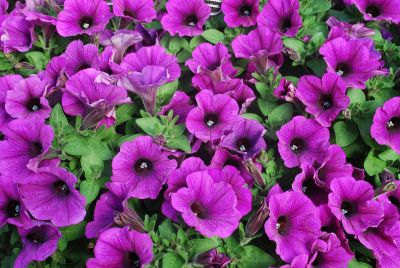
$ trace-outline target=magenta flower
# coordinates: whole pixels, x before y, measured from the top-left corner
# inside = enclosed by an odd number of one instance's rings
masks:
[[[12,177],[15,182],[23,182],[35,172],[30,169],[35,170],[43,160],[51,145],[54,137],[53,129],[49,126],[45,125],[43,121],[37,118],[33,118],[30,120],[18,119],[9,123],[7,127],[3,132],[7,139],[0,141],[0,173],[8,177]]]
[[[6,96],[8,91],[14,88],[15,84],[16,84],[23,79],[20,75],[8,75],[0,77],[0,84],[2,85],[0,88],[0,130],[4,128],[12,118],[6,111],[5,106]]]
[[[153,260],[153,255],[152,250],[153,244],[149,235],[132,230],[130,231],[128,227],[122,229],[118,228],[113,228],[101,233],[94,249],[94,258],[89,259],[87,263],[87,268],[102,268],[119,267],[123,268],[138,267],[143,268]]]
[[[253,157],[261,151],[266,149],[266,145],[265,141],[263,137],[266,131],[262,124],[254,120],[244,119],[241,123],[237,125],[232,128],[232,132],[226,136],[222,138],[220,145],[221,146],[231,150],[243,156],[243,158],[248,159]]]
[[[226,0],[222,2],[221,9],[224,15],[224,20],[229,27],[233,28],[241,26],[248,27],[256,25],[256,20],[259,13],[259,0]]]
[[[270,0],[265,6],[260,14],[257,19],[258,25],[260,27],[266,27],[276,32],[292,37],[294,37],[302,25],[302,21],[301,17],[299,13],[299,9],[300,5],[298,0]]]
[[[276,133],[279,139],[278,146],[279,153],[284,161],[285,166],[290,168],[302,165],[307,163],[312,165],[315,161],[321,163],[325,153],[329,145],[329,130],[323,127],[316,121],[312,119],[307,119],[302,116],[296,116],[289,122],[281,127],[281,129]]]
[[[14,265],[17,268],[21,267],[26,267],[33,261],[44,261],[49,257],[56,252],[59,239],[62,237],[61,232],[55,227],[49,224],[43,223],[44,224],[39,224],[27,229],[23,228],[18,228],[18,232],[21,238],[23,246],[16,259]]]
[[[14,182],[12,177],[0,176],[0,227],[4,226],[4,224],[9,223],[18,226],[23,226],[27,227],[31,225],[32,221],[24,204],[21,199],[18,189],[17,184]]]
[[[187,187],[180,189],[171,196],[172,205],[174,209],[182,213],[182,217],[186,224],[194,228],[203,235],[208,237],[217,236],[223,238],[230,236],[238,227],[241,216],[240,212],[236,209],[237,203],[237,197],[231,185],[224,181],[216,182],[213,179],[206,171],[200,171],[190,174],[186,179]]]
[[[64,5],[64,10],[58,14],[57,27],[57,32],[64,37],[74,36],[84,34],[93,35],[104,30],[109,21],[112,17],[112,14],[106,1],[102,0],[65,0]]]
[[[127,183],[130,187],[129,197],[143,199],[147,198],[156,199],[163,185],[172,171],[176,169],[176,160],[168,160],[168,154],[164,152],[155,144],[150,136],[142,136],[131,141],[123,143],[121,146],[120,152],[115,156],[112,162],[112,170],[113,172],[112,181],[115,182]]]
[[[394,97],[384,103],[383,107],[377,109],[373,118],[373,123],[371,127],[371,135],[379,144],[386,145],[390,146],[395,152],[400,153],[400,97]]]
[[[328,204],[335,217],[341,221],[346,233],[358,235],[370,227],[377,227],[382,220],[383,216],[383,209],[381,204],[377,201],[373,200],[374,194],[372,186],[368,183],[364,181],[357,181],[351,177],[342,177],[336,179],[331,182],[330,186],[332,193],[329,194],[329,200]]]
[[[332,16],[326,22],[329,27],[331,27],[331,30],[328,37],[328,40],[332,40],[339,37],[342,37],[346,39],[352,39],[367,38],[371,37],[375,35],[375,31],[369,28],[365,27],[363,23],[358,23],[353,25],[348,23],[337,20],[336,18]]]
[[[116,16],[124,18],[124,19],[133,20],[137,22],[142,22],[146,23],[150,22],[156,18],[156,11],[154,8],[154,4],[153,0],[143,0],[139,1],[125,0],[112,0],[113,6],[113,11]]]
[[[36,39],[34,29],[34,24],[26,20],[24,15],[18,12],[14,11],[9,15],[5,18],[1,25],[2,33],[0,37],[1,45],[3,48],[4,52],[9,53],[16,51],[21,52],[26,52],[31,49],[32,46]]]
[[[196,36],[202,34],[204,25],[207,19],[209,18],[211,11],[210,7],[201,0],[188,0],[184,3],[180,0],[169,0],[166,5],[167,14],[162,17],[161,22],[164,30],[168,31],[172,36],[177,34],[181,37],[186,36]]]
[[[47,100],[45,97],[45,92],[46,88],[45,82],[43,82],[36,76],[32,76],[28,78],[20,81],[13,86],[13,89],[7,91],[7,96],[5,100],[5,108],[8,114],[15,118],[22,118],[29,119],[33,117],[36,117],[40,119],[45,119],[49,117],[51,112],[51,109]]]
[[[395,23],[400,23],[400,1],[396,0],[354,0],[352,1],[364,16],[364,19],[368,21],[373,20],[384,20],[389,21]]]
[[[228,267],[228,266],[230,262],[230,258],[226,255],[222,253],[218,253],[217,249],[214,248],[197,256],[196,261],[197,264],[203,265],[203,267],[214,267],[223,268]]]
[[[281,99],[287,102],[291,102],[294,103],[298,101],[296,94],[297,93],[297,89],[293,84],[292,82],[284,78],[283,77],[280,81],[279,85],[276,89],[275,87],[273,94],[276,98]]]
[[[186,126],[190,133],[191,133],[204,142],[209,141],[213,141],[221,138],[227,130],[231,130],[234,125],[240,123],[241,119],[238,115],[239,109],[235,100],[229,96],[220,94],[214,95],[211,91],[205,90],[196,95],[196,99],[198,106],[189,113],[186,120]]]
[[[276,252],[285,262],[291,262],[297,255],[304,254],[310,254],[312,243],[319,237],[321,224],[317,216],[317,209],[309,199],[302,194],[295,192],[286,192],[282,193],[277,193],[272,195],[269,200],[270,217],[265,224],[265,232],[271,240],[275,241],[277,245]]]
[[[346,94],[347,87],[345,82],[338,75],[326,73],[322,78],[322,80],[315,76],[302,76],[298,84],[298,88],[295,94],[306,107],[306,111],[314,116],[317,121],[324,127],[330,127],[331,122],[335,120],[342,110],[346,109],[350,103],[350,99]]]
[[[170,110],[172,110],[174,116],[179,116],[177,123],[178,124],[184,123],[186,120],[187,116],[192,109],[196,107],[195,106],[191,104],[191,102],[190,98],[185,92],[181,91],[176,91],[173,96],[169,104],[166,105],[161,108],[160,114],[167,115]]]
[[[320,54],[323,55],[328,66],[327,71],[330,73],[335,73],[342,77],[342,79],[346,82],[348,87],[354,87],[364,89],[366,81],[371,78],[380,67],[380,54],[375,51],[373,47],[373,41],[369,39],[347,40],[341,37],[339,37],[324,44],[320,49]]]
[[[38,220],[50,220],[54,225],[59,227],[77,224],[83,220],[86,214],[85,207],[85,198],[73,187],[76,183],[77,179],[73,174],[62,168],[48,167],[39,169],[38,173],[32,176],[20,186],[21,197],[29,212]]]
[[[232,48],[236,57],[239,58],[243,58],[251,60],[257,68],[258,72],[263,73],[269,68],[274,67],[280,67],[283,63],[283,57],[282,53],[283,45],[280,35],[272,31],[268,28],[263,27],[259,27],[246,35],[240,35],[235,38],[232,42]]]
[[[66,59],[65,64],[65,71],[68,76],[71,76],[80,71],[86,69],[91,68],[95,68],[99,64],[98,53],[98,48],[94,44],[90,44],[84,45],[81,40],[77,40],[70,43],[67,48],[63,55]]]

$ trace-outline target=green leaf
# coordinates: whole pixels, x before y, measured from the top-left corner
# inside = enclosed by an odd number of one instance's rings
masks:
[[[88,179],[83,181],[80,184],[80,193],[85,196],[86,200],[86,205],[88,205],[94,201],[98,195],[100,190],[100,186],[97,180],[90,179],[89,181]]]
[[[364,93],[361,89],[354,89],[352,88],[347,91],[347,96],[349,97],[352,104],[357,103],[364,103],[366,101],[366,97]]]
[[[177,89],[179,84],[179,80],[176,80],[176,81],[169,83],[166,84],[160,87],[157,92],[157,104],[161,106],[164,105],[168,104]]]
[[[201,239],[203,238],[197,238],[199,239],[194,239],[190,240],[190,242],[194,248],[195,250],[195,254],[197,255],[205,252],[214,248],[217,248],[219,244],[217,239],[207,238]]]
[[[348,268],[371,268],[373,267],[369,265],[369,264],[361,262],[359,262],[355,259],[354,259],[348,264]]]
[[[83,137],[79,135],[75,135],[68,138],[66,145],[64,148],[64,152],[70,155],[79,156],[85,155],[88,154],[89,150],[87,143]]]
[[[331,8],[331,2],[328,0],[301,0],[300,3],[300,12],[301,14],[306,16],[310,15],[327,11]]]
[[[305,46],[304,42],[298,39],[292,38],[285,38],[283,41],[284,46],[288,48],[292,49],[297,53],[300,58],[302,58],[302,54],[303,56],[305,51]]]
[[[190,40],[189,47],[192,51],[193,50],[199,45],[202,43],[206,42],[207,40],[205,39],[201,36],[196,36],[194,37]]]
[[[185,263],[184,259],[178,254],[173,252],[169,252],[165,254],[162,260],[162,267],[165,268],[181,268]]]
[[[273,110],[269,115],[268,118],[268,122],[274,125],[279,125],[288,122],[291,118],[293,114],[294,110],[293,109],[293,105],[290,103],[286,103],[281,105],[280,105]]]
[[[147,117],[145,118],[140,118],[136,120],[136,124],[147,134],[152,136],[156,136],[161,135],[164,128],[159,119],[154,117]]]
[[[172,236],[173,235],[175,231],[171,222],[169,219],[165,219],[160,225],[159,224],[158,231],[160,235],[160,238],[163,239],[171,240]]]
[[[326,62],[321,58],[317,58],[319,59],[311,59],[306,61],[306,65],[310,68],[312,69],[312,70],[317,76],[322,77],[326,70],[327,64],[326,66]]]
[[[244,257],[243,255],[240,261],[240,262],[243,266],[241,267],[262,268],[268,267],[275,264],[275,262],[274,258],[259,248],[251,245],[248,245],[244,247]]]
[[[399,159],[400,157],[397,153],[390,149],[387,150],[383,152],[378,155],[379,158],[385,161],[395,161]]]
[[[167,147],[175,149],[179,149],[188,153],[191,152],[191,148],[190,143],[186,135],[180,135],[182,136],[171,139],[167,139],[166,144]]]
[[[124,104],[120,106],[119,106],[116,111],[116,116],[117,122],[116,120],[116,125],[119,125],[131,119],[135,110],[137,106],[130,104]]]
[[[7,58],[3,52],[0,52],[0,71],[4,71],[11,70],[14,66]]]
[[[169,43],[168,49],[171,53],[176,54],[183,48],[187,47],[189,44],[187,40],[186,42],[186,39],[176,36],[173,36]]]
[[[260,99],[257,100],[259,108],[261,112],[264,116],[268,116],[278,105],[277,103],[268,101],[260,98]]]
[[[364,168],[368,175],[373,176],[378,174],[384,170],[386,166],[386,162],[374,156],[374,152],[372,151],[370,151],[367,157],[364,162]]]
[[[223,43],[225,38],[224,33],[221,32],[215,29],[209,29],[205,31],[204,31],[202,35],[206,40],[213,44],[218,44],[216,43],[221,42]]]
[[[243,117],[247,119],[252,119],[257,121],[261,123],[263,122],[263,120],[259,115],[252,113],[244,113],[246,114],[242,114],[242,118]]]
[[[73,128],[69,123],[67,118],[64,113],[61,104],[57,104],[53,107],[52,112],[50,118],[50,124],[55,132],[56,135],[67,134],[72,133],[74,129]]]
[[[85,230],[86,222],[82,221],[84,222],[82,222],[78,224],[66,227],[60,229],[62,234],[62,237],[68,241],[72,241],[80,238],[84,236]]]
[[[340,121],[336,123],[335,123],[333,127],[335,134],[336,139],[336,143],[341,147],[344,147],[349,145],[355,141],[359,135],[359,133],[357,125],[352,121]]]
[[[82,168],[85,173],[86,180],[87,179],[95,179],[99,178],[101,174],[104,167],[103,161],[101,160],[97,154],[92,153],[92,154],[82,156],[80,161],[81,163]]]
[[[33,51],[25,53],[25,57],[29,60],[27,61],[34,66],[35,66],[36,70],[43,70],[45,67],[47,63],[47,61],[46,57],[42,52],[36,51]]]

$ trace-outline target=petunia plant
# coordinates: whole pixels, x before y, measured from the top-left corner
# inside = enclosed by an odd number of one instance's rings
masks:
[[[171,268],[259,268],[272,267],[295,268],[399,268],[400,261],[400,0],[0,0],[0,268],[6,267]]]

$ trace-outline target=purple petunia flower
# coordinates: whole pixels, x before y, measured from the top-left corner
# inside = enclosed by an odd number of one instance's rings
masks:
[[[312,243],[319,237],[321,224],[317,216],[317,209],[309,199],[302,194],[295,192],[286,192],[282,193],[277,193],[272,195],[269,200],[270,217],[265,224],[265,232],[271,240],[275,241],[277,245],[276,252],[285,262],[291,262],[297,255],[304,254],[310,254]]]
[[[112,162],[112,169],[113,173],[112,180],[114,182],[122,182],[128,184],[130,187],[129,197],[143,199],[147,198],[156,199],[162,187],[170,173],[176,168],[176,160],[168,160],[168,154],[162,151],[153,141],[152,137],[148,136],[142,136],[131,141],[123,143],[121,146],[120,152],[115,156]]]
[[[175,57],[166,53],[165,49],[159,46],[153,46],[151,47],[144,47],[135,53],[128,54],[123,60],[121,64],[121,68],[126,74],[119,79],[118,85],[122,86],[128,90],[138,94],[141,98],[147,112],[154,114],[156,106],[156,94],[159,87],[164,84],[176,80],[180,75],[180,68]]]
[[[208,43],[202,43],[193,50],[192,55],[193,58],[186,61],[185,65],[189,67],[192,72],[197,75],[205,75],[209,77],[213,82],[217,82],[221,81],[228,80],[236,75],[237,71],[232,64],[229,59],[231,56],[228,52],[228,48],[221,43],[216,44],[214,46]]]
[[[394,97],[384,103],[383,107],[377,109],[373,118],[373,123],[371,127],[371,135],[379,144],[386,145],[390,146],[394,151],[400,154],[400,97]]]
[[[64,10],[58,14],[58,18],[56,26],[59,34],[64,37],[74,36],[84,34],[93,35],[104,30],[109,21],[112,17],[112,14],[106,1],[102,0],[65,0],[64,5]]]
[[[94,44],[90,44],[84,45],[82,41],[77,40],[70,43],[67,48],[63,55],[66,59],[65,66],[65,71],[68,76],[71,76],[76,73],[82,70],[90,68],[95,68],[98,64],[99,59],[98,58],[98,48]]]
[[[11,75],[7,75],[0,77],[0,84],[2,85],[0,88],[0,130],[2,130],[8,123],[8,122],[12,120],[12,117],[6,112],[5,108],[5,104],[6,96],[8,91],[14,88],[15,84],[24,79],[19,75],[15,75],[13,74]]]
[[[49,126],[45,125],[43,121],[37,118],[33,118],[29,120],[20,119],[10,122],[7,127],[3,132],[7,139],[0,141],[0,168],[0,173],[7,176],[12,177],[15,182],[22,182],[35,172],[30,169],[35,170],[44,159],[52,143],[54,136],[53,129]]]
[[[236,209],[237,203],[237,198],[234,190],[231,185],[224,181],[216,182],[212,178],[207,171],[200,171],[191,174],[186,177],[187,187],[183,188],[172,194],[171,199],[172,205],[174,209],[182,213],[182,217],[186,224],[194,228],[203,235],[208,237],[217,236],[223,238],[230,236],[238,227],[241,216],[240,212]]]
[[[161,108],[160,114],[167,115],[168,111],[172,110],[174,116],[179,116],[179,118],[176,124],[180,124],[185,122],[188,114],[195,106],[191,104],[190,103],[190,98],[185,92],[181,91],[176,91],[171,99],[170,104],[166,105]]]
[[[269,0],[258,17],[257,20],[259,27],[266,27],[272,30],[288,36],[294,37],[302,25],[302,21],[301,17],[299,13],[299,9],[300,5],[298,0]]]
[[[259,27],[246,35],[240,35],[235,38],[232,42],[232,48],[236,57],[239,58],[243,58],[251,60],[257,68],[258,72],[263,73],[269,68],[274,67],[280,67],[283,63],[283,57],[282,53],[283,45],[280,35],[272,31],[268,28],[263,27]]]
[[[59,239],[62,237],[61,232],[55,227],[49,224],[43,223],[44,224],[39,224],[27,229],[23,228],[18,228],[18,232],[21,238],[23,246],[16,259],[14,265],[15,268],[21,268],[26,267],[33,261],[44,261],[54,253],[56,252]]]
[[[287,102],[291,102],[294,103],[298,101],[296,94],[297,90],[297,89],[292,82],[284,78],[283,77],[280,81],[279,85],[276,89],[275,87],[273,94],[276,98],[284,100]]]
[[[266,131],[262,124],[254,120],[244,119],[241,123],[233,127],[231,133],[224,137],[222,139],[220,146],[227,148],[242,155],[246,159],[252,158],[256,155],[262,150],[266,150],[266,145],[265,141],[263,137]]]
[[[213,89],[216,94],[226,93],[232,96],[237,102],[239,106],[240,110],[240,114],[246,113],[246,110],[256,98],[256,97],[252,89],[244,83],[244,80],[235,78],[225,82],[220,82],[215,84]]]
[[[396,0],[352,0],[352,3],[356,5],[356,6],[364,16],[364,19],[368,21],[373,20],[385,20],[390,21],[396,23],[400,23],[400,1]]]
[[[350,103],[350,99],[346,94],[347,87],[345,82],[338,75],[327,73],[320,79],[315,76],[302,76],[298,84],[296,95],[306,107],[306,111],[314,116],[317,121],[324,127],[330,127],[331,122],[335,120],[342,110],[346,109]]]
[[[12,177],[0,176],[0,227],[7,223],[9,223],[18,226],[23,226],[28,227],[33,223],[28,213],[24,204],[21,199],[18,189],[17,184],[14,182]]]
[[[218,253],[217,249],[214,248],[197,256],[196,259],[196,263],[203,266],[204,267],[210,267],[208,268],[214,267],[223,268],[228,267],[228,266],[230,262],[230,258],[226,255],[223,253]]]
[[[184,3],[180,0],[169,0],[166,5],[167,14],[162,17],[161,22],[164,30],[168,31],[172,36],[177,34],[181,37],[186,36],[196,36],[202,34],[204,25],[207,19],[209,18],[211,11],[210,7],[201,0],[186,0]]]
[[[3,48],[4,52],[9,53],[16,51],[23,52],[27,52],[32,46],[35,41],[34,24],[26,20],[24,15],[19,12],[15,11],[7,16],[1,24],[2,32],[0,39],[2,48]]]
[[[328,37],[328,40],[332,40],[336,38],[341,37],[351,39],[367,38],[371,37],[375,35],[375,31],[369,28],[365,27],[363,23],[358,23],[353,25],[348,23],[337,20],[336,18],[332,16],[326,22],[329,27],[331,27],[331,30]]]
[[[307,119],[302,116],[296,116],[289,122],[281,127],[281,129],[276,133],[279,139],[278,146],[279,153],[284,161],[285,166],[290,168],[302,165],[303,164],[313,164],[314,161],[321,162],[329,145],[329,130],[323,127],[316,121],[312,119]]]
[[[259,13],[259,0],[226,0],[222,2],[221,9],[224,15],[224,20],[229,27],[233,28],[241,26],[248,27],[256,25],[257,21],[256,20]]]
[[[103,73],[94,69],[86,69],[79,72],[69,79],[67,82],[65,91],[62,97],[62,105],[65,113],[74,116],[80,115],[84,117],[82,125],[83,130],[94,126],[99,126],[104,125],[108,127],[112,126],[115,122],[116,118],[115,111],[115,106],[126,103],[130,103],[130,99],[127,95],[127,92],[123,88],[113,85],[95,81]]]
[[[13,86],[13,89],[7,91],[7,95],[5,101],[5,108],[8,114],[15,118],[22,118],[29,119],[33,117],[37,117],[40,119],[45,119],[49,117],[51,112],[51,109],[47,100],[45,97],[45,82],[43,82],[36,76],[32,76],[20,81]]]
[[[151,239],[148,234],[138,232],[133,230],[131,232],[128,227],[122,228],[124,229],[116,228],[110,229],[102,233],[96,243],[94,250],[94,258],[89,259],[87,263],[87,268],[101,268],[122,267],[120,268],[138,267],[143,268],[153,260],[153,255],[152,250],[153,244]]]
[[[73,174],[62,168],[50,167],[46,167],[39,169],[38,173],[32,176],[20,186],[21,197],[28,210],[36,219],[43,220],[49,220],[56,226],[61,227],[76,224],[82,221],[86,215],[85,206],[85,198],[74,188],[77,178]]]
[[[354,87],[364,89],[366,81],[371,78],[380,67],[380,54],[375,51],[373,47],[373,41],[369,39],[347,40],[341,37],[339,37],[324,44],[320,49],[320,54],[322,54],[328,66],[327,71],[330,73],[335,73],[341,76],[344,81],[346,82],[348,87]]]
[[[138,1],[126,0],[112,0],[113,6],[113,11],[116,16],[124,18],[124,19],[133,20],[136,22],[142,22],[146,23],[150,22],[156,18],[156,11],[154,8],[154,0],[142,0]]]
[[[208,141],[213,141],[221,138],[225,132],[231,129],[236,124],[240,123],[241,119],[238,115],[239,108],[235,100],[229,96],[220,94],[214,95],[211,91],[203,90],[196,95],[196,99],[198,107],[194,108],[188,115],[186,121],[186,126],[189,132],[195,135],[199,139],[205,142]]]
[[[328,204],[335,217],[341,221],[344,228],[347,233],[357,235],[364,231],[370,227],[377,227],[382,220],[383,216],[383,209],[381,204],[377,201],[373,200],[374,194],[373,188],[368,182],[362,181],[357,181],[351,177],[342,177],[336,179],[331,182],[330,186],[332,193],[329,194],[329,200]]]

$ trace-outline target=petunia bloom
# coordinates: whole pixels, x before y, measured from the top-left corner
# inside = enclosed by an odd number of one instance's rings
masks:
[[[196,259],[196,263],[204,266],[205,267],[214,267],[223,268],[228,267],[229,263],[230,263],[230,259],[228,256],[223,253],[218,253],[217,249],[214,248],[197,256]]]
[[[377,227],[383,218],[383,207],[378,201],[374,200],[374,192],[372,187],[368,182],[362,181],[357,181],[351,177],[343,177],[335,179],[331,182],[330,186],[332,193],[329,194],[329,199],[328,204],[335,217],[341,221],[344,228],[347,233],[357,235],[371,227]]]
[[[311,247],[316,238],[319,238],[321,223],[317,217],[317,209],[307,197],[299,193],[290,191],[290,192],[272,194],[269,200],[270,216],[265,225],[265,232],[271,240],[275,241],[277,245],[276,252],[285,262],[290,262],[298,255],[311,253]]]
[[[258,17],[257,20],[259,27],[266,27],[272,30],[291,37],[294,37],[302,25],[302,20],[299,11],[300,6],[298,0],[269,0]]]
[[[3,87],[0,87],[0,130],[4,128],[8,123],[8,122],[12,120],[12,117],[6,112],[5,108],[5,104],[6,96],[8,91],[14,88],[15,84],[23,79],[20,75],[16,75],[12,74],[13,75],[7,75],[0,77],[0,83]]]
[[[61,232],[55,227],[46,223],[42,223],[44,224],[39,224],[27,229],[23,228],[18,228],[18,232],[21,237],[22,242],[23,246],[16,259],[13,267],[19,268],[26,267],[33,261],[44,261],[49,257],[56,252],[59,239],[62,237]]]
[[[382,20],[389,21],[395,23],[400,23],[400,1],[396,0],[352,0],[352,2],[360,11],[364,15],[364,19],[368,21],[373,20]]]
[[[190,111],[186,120],[186,124],[188,131],[194,135],[199,139],[203,141],[213,141],[221,138],[225,132],[231,130],[233,126],[239,123],[241,118],[238,116],[239,108],[235,100],[227,95],[220,94],[214,95],[211,91],[203,90],[196,95],[196,99],[198,106]]]
[[[20,186],[20,191],[22,199],[28,210],[36,219],[43,220],[49,220],[56,226],[60,227],[77,224],[83,220],[86,214],[85,207],[85,198],[73,187],[76,183],[77,179],[73,174],[62,168],[50,167],[45,167],[39,169],[37,174],[33,175]]]
[[[116,16],[124,18],[124,19],[133,20],[137,22],[142,22],[146,23],[150,22],[156,18],[156,11],[154,7],[154,0],[148,0],[112,0],[113,6],[113,11]]]
[[[100,234],[100,236],[97,241],[94,250],[94,258],[89,259],[87,263],[87,268],[103,268],[118,267],[123,268],[138,267],[143,268],[153,260],[153,255],[152,250],[153,244],[151,239],[148,234],[138,232],[133,230],[131,232],[128,227],[122,228],[112,228]]]
[[[210,7],[201,0],[186,0],[184,3],[180,0],[171,0],[166,3],[167,14],[162,17],[161,21],[162,27],[172,35],[176,35],[177,33],[180,37],[187,36],[196,36],[202,34],[204,25],[207,19],[209,18],[211,11]]]
[[[130,141],[126,142],[121,145],[120,151],[114,158],[112,162],[112,169],[113,173],[112,180],[114,182],[122,182],[130,185],[129,197],[143,199],[147,198],[156,199],[163,185],[166,181],[169,175],[176,167],[176,160],[168,160],[168,154],[162,151],[153,141],[152,137],[148,136],[142,136]]]
[[[256,25],[257,21],[256,20],[259,13],[259,0],[226,0],[222,2],[221,9],[224,15],[224,20],[229,27],[233,28],[241,26],[248,27]]]
[[[345,82],[338,75],[326,73],[321,79],[315,76],[302,76],[298,84],[296,95],[306,107],[306,111],[314,116],[317,121],[324,127],[330,127],[331,122],[335,120],[342,110],[346,109],[350,103],[350,99],[346,94],[347,87]]]
[[[63,55],[65,58],[65,72],[69,77],[80,71],[86,69],[91,68],[95,68],[98,64],[99,59],[98,58],[98,48],[94,44],[90,44],[84,45],[82,41],[78,40],[72,42],[68,45],[64,54]]]
[[[9,53],[17,51],[20,52],[27,52],[32,46],[35,40],[34,24],[26,20],[24,15],[18,12],[14,12],[7,16],[1,25],[2,29],[2,33],[0,38],[0,42],[4,52]]]
[[[64,9],[58,14],[58,18],[56,26],[59,34],[64,37],[74,36],[84,34],[93,35],[104,30],[109,21],[112,17],[112,14],[106,1],[102,0],[65,0],[64,5]]]
[[[383,107],[380,107],[377,109],[373,118],[373,123],[371,127],[371,135],[379,144],[383,145],[387,145],[391,147],[394,151],[400,154],[400,97],[394,97],[384,103]]]
[[[5,101],[5,108],[8,114],[15,118],[22,118],[29,119],[35,117],[42,119],[47,119],[50,115],[51,109],[47,100],[45,97],[45,93],[46,87],[45,82],[41,81],[37,76],[32,76],[20,81],[14,85],[13,89],[7,91],[7,95]]]
[[[173,115],[175,116],[179,116],[179,118],[176,124],[180,124],[185,122],[188,114],[195,106],[194,105],[190,103],[190,98],[185,92],[181,91],[176,91],[171,99],[169,103],[161,108],[160,114],[167,115],[169,111],[173,110]]]
[[[307,119],[302,116],[296,116],[286,124],[282,126],[280,130],[276,133],[279,139],[278,146],[279,153],[284,161],[285,166],[290,168],[302,165],[307,163],[312,164],[316,161],[321,162],[329,145],[329,130],[323,127],[316,121],[312,119]]]
[[[381,65],[380,60],[380,54],[373,49],[373,40],[367,39],[347,40],[342,37],[339,37],[327,42],[320,48],[319,52],[324,58],[328,66],[327,71],[330,73],[335,73],[342,77],[342,79],[346,82],[348,87],[352,87],[364,89],[366,81],[371,78]]]
[[[240,212],[236,209],[237,203],[237,198],[234,190],[227,182],[221,181],[216,183],[207,171],[200,171],[190,174],[186,179],[187,187],[183,188],[172,194],[171,199],[173,208],[182,213],[182,217],[186,224],[194,228],[203,235],[208,237],[217,236],[223,238],[229,237],[238,227],[241,216]]]

